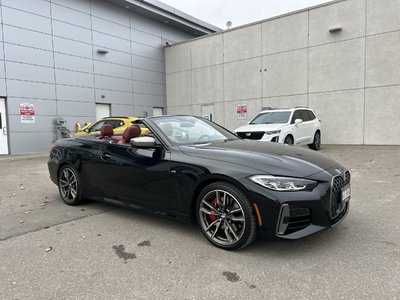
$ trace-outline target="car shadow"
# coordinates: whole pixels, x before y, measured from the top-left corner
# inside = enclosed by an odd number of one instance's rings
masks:
[[[255,255],[282,258],[287,258],[293,256],[297,258],[312,256],[329,252],[346,242],[346,238],[348,234],[348,227],[339,223],[336,227],[323,230],[310,236],[295,240],[265,240],[258,238],[255,242],[243,249],[235,252],[244,255]],[[183,244],[186,237],[190,237],[190,242],[193,242],[193,238],[201,243],[209,244],[197,224],[188,224],[172,218],[160,216],[140,210],[115,206],[108,204],[103,204],[107,208],[104,213],[114,216],[118,218],[122,218],[128,222],[138,222],[146,227],[156,228],[160,227],[160,235],[164,230],[172,231],[177,234],[182,238]],[[334,248],[332,245],[336,245]]]

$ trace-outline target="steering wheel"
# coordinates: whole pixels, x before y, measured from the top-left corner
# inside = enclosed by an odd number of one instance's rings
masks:
[[[176,139],[179,142],[187,142],[189,138],[189,137],[188,133],[184,130],[175,128],[175,130],[176,130],[178,134],[175,135],[175,133],[172,137]]]
[[[182,131],[180,136],[178,137],[180,141],[187,142],[189,138],[189,136],[187,132],[186,131]]]

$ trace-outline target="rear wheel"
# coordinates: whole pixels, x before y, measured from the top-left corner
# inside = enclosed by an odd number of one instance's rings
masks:
[[[317,131],[314,136],[313,143],[311,144],[309,144],[309,148],[314,150],[318,150],[320,149],[321,141],[321,135],[319,131]]]
[[[293,145],[294,143],[293,137],[290,135],[289,135],[285,137],[284,142],[284,143],[289,145]]]
[[[60,195],[62,199],[66,204],[71,205],[76,205],[80,203],[82,199],[81,194],[81,190],[79,174],[77,170],[71,166],[65,164],[60,170],[58,176],[58,186]]]
[[[231,184],[223,182],[218,182],[209,185],[199,195],[196,208],[196,215],[198,223],[204,235],[211,243],[220,248],[228,250],[234,250],[246,247],[256,239],[256,221],[251,204],[244,193]]]

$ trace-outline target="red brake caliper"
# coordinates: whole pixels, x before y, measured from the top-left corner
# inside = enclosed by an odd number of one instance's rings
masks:
[[[217,198],[216,198],[212,200],[211,203],[212,206],[217,209],[218,203],[218,202]],[[211,222],[214,222],[216,220],[216,216],[213,214],[211,214],[210,217]]]

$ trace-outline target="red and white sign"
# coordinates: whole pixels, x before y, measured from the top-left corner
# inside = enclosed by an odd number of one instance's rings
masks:
[[[20,115],[21,123],[34,123],[35,121],[35,113],[33,104],[26,103],[22,103],[21,105],[20,103]]]
[[[239,120],[248,118],[247,117],[247,104],[238,104],[237,107],[237,119]]]

